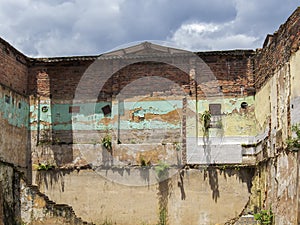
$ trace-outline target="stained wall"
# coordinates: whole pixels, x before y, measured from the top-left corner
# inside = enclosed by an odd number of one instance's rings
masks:
[[[288,148],[286,142],[288,138],[295,135],[292,131],[292,126],[298,123],[298,101],[299,65],[298,60],[300,42],[299,39],[299,26],[300,14],[299,7],[291,16],[286,23],[280,26],[277,32],[267,37],[263,48],[256,53],[255,60],[255,77],[256,81],[255,86],[257,91],[255,103],[258,124],[263,132],[267,134],[261,143],[262,149],[257,155],[258,166],[256,176],[253,182],[254,186],[252,199],[259,207],[258,212],[261,208],[273,210],[275,218],[275,224],[299,224],[299,205],[298,201],[299,189],[299,153]]]
[[[0,119],[1,130],[0,135],[0,157],[3,161],[8,162],[20,167],[24,171],[26,171],[31,160],[29,145],[29,131],[28,133],[29,125],[28,121],[29,109],[29,104],[27,96],[27,77],[28,73],[27,62],[27,58],[21,53],[16,50],[6,42],[1,39],[0,42]]]
[[[242,150],[241,143],[252,142],[257,132],[254,116],[253,81],[252,67],[254,62],[251,58],[254,52],[249,50],[202,53],[192,56],[198,58],[202,63],[194,68],[196,64],[186,55],[179,58],[169,56],[165,59],[166,63],[159,61],[151,61],[154,54],[140,51],[148,51],[147,47],[135,53],[133,49],[143,47],[142,45],[123,50],[137,55],[129,59],[129,65],[122,66],[127,59],[84,57],[44,59],[32,59],[29,75],[29,90],[31,94],[30,119],[32,139],[33,159],[34,163],[49,161],[58,165],[80,161],[89,163],[88,159],[78,155],[86,155],[77,146],[86,144],[86,149],[97,149],[94,154],[100,163],[106,154],[99,144],[108,133],[112,137],[114,151],[113,156],[116,160],[113,165],[139,164],[141,154],[133,150],[139,148],[145,150],[142,157],[155,163],[165,158],[171,164],[177,164],[178,149],[186,151],[186,139],[197,139],[201,142],[203,135],[203,126],[200,116],[204,111],[209,109],[209,104],[219,104],[222,109],[217,116],[213,117],[215,126],[210,131],[210,136],[218,139],[228,137],[227,143],[235,142],[233,146],[227,146],[228,149],[234,147],[238,149],[238,157],[230,163],[242,163]],[[226,154],[222,157],[204,163],[226,162]],[[152,50],[157,55],[166,53],[157,51],[166,47],[154,46]],[[241,108],[241,102],[247,102],[249,108],[245,110]],[[195,72],[199,74],[199,80],[193,78]],[[213,154],[217,156],[220,148]],[[85,80],[86,75],[90,75],[89,79]],[[103,86],[101,79],[106,80]],[[200,163],[199,159],[195,158],[196,162]],[[65,148],[66,143],[71,147]]]
[[[234,218],[239,216],[247,203],[250,195],[251,181],[253,170],[245,168],[228,168],[220,169],[211,167],[207,168],[203,168],[178,171],[171,168],[169,170],[170,179],[165,180],[158,183],[158,176],[154,168],[117,168],[114,170],[92,170],[84,169],[77,171],[42,171],[35,174],[35,181],[39,186],[40,190],[58,203],[66,203],[73,206],[75,213],[87,221],[93,222],[97,224],[101,224],[106,220],[118,224],[156,224],[164,218],[171,224],[224,224]],[[161,214],[163,209],[164,214]]]

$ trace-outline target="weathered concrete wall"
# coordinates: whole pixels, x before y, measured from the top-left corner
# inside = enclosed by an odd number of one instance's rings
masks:
[[[258,212],[261,208],[268,209],[272,209],[275,216],[275,224],[299,224],[299,204],[298,200],[299,192],[299,161],[298,152],[292,152],[287,148],[286,141],[291,134],[291,126],[298,122],[299,104],[299,47],[300,43],[299,38],[300,26],[299,28],[300,11],[299,7],[292,15],[285,24],[281,25],[278,31],[272,36],[268,36],[263,49],[258,51],[258,53],[255,57],[256,77],[256,87],[258,91],[255,97],[255,108],[256,116],[260,129],[267,134],[265,141],[262,142],[262,151],[257,154],[257,158],[258,164],[256,177],[253,182],[252,199],[252,210],[256,211],[255,207],[259,206]]]
[[[260,133],[268,132],[268,143],[269,141],[268,155],[272,156],[278,151],[287,145],[284,144],[289,135],[290,129],[290,105],[291,91],[290,87],[291,83],[290,78],[290,64],[288,63],[281,68],[277,70],[274,74],[265,84],[256,95],[255,100],[256,113],[257,123],[259,125]]]
[[[290,225],[299,223],[299,174],[299,158],[298,153],[287,152],[279,155],[278,156],[263,163],[259,164],[253,183],[251,199],[249,206],[250,207],[249,211],[258,212],[262,209],[271,209],[275,218],[275,224],[279,225],[284,224]]]
[[[15,172],[15,168],[11,165],[7,163],[2,163],[0,160],[0,225],[13,224],[17,224],[21,222],[20,197],[20,174]]]
[[[32,109],[31,114],[32,153],[34,165],[46,161],[59,165],[79,161],[96,165],[105,161],[106,152],[101,145],[102,138],[108,134],[112,136],[113,149],[112,156],[115,165],[140,164],[140,156],[153,164],[164,159],[170,164],[178,164],[178,153],[181,154],[183,139],[186,135],[188,143],[187,148],[189,156],[189,163],[241,163],[242,159],[242,144],[248,144],[255,143],[258,132],[254,112],[254,98],[250,96],[230,98],[198,100],[198,111],[202,113],[209,108],[210,104],[217,103],[221,104],[221,114],[212,117],[214,126],[209,129],[210,145],[217,151],[210,155],[215,155],[219,158],[212,157],[208,162],[203,148],[203,138],[204,134],[203,123],[196,115],[195,104],[193,100],[188,100],[186,125],[184,125],[184,119],[182,101],[172,99],[163,101],[141,101],[124,103],[124,114],[118,118],[117,104],[112,104],[112,112],[110,116],[105,116],[100,112],[96,113],[91,104],[75,104],[82,109],[80,113],[70,114],[68,110],[71,105],[65,104],[55,104],[46,112],[42,111],[43,104],[39,107]],[[50,115],[53,114],[60,114],[60,119],[52,123],[51,118],[58,118]],[[93,151],[92,161],[88,161],[86,153]],[[241,102],[247,102],[248,106],[245,110],[241,106]],[[233,149],[238,150],[229,154],[224,149]],[[96,107],[101,107],[106,103],[97,103]],[[198,134],[195,132],[197,122],[198,124]],[[184,127],[186,127],[186,134],[182,135]],[[197,134],[199,136],[198,143],[195,142]],[[54,135],[50,128],[58,133]],[[142,117],[142,120],[134,117]],[[36,139],[39,133],[39,140]],[[196,153],[196,158],[192,156]]]
[[[123,164],[135,164],[138,159],[127,149],[138,148],[148,152],[146,158],[151,158],[152,164],[163,158],[176,158],[167,163],[176,164],[177,152],[173,150],[166,154],[160,151],[167,145],[180,145],[184,152],[186,147],[185,141],[186,137],[203,137],[203,126],[199,115],[209,108],[209,104],[220,104],[222,109],[219,114],[211,119],[214,126],[210,131],[210,136],[222,138],[227,137],[235,140],[234,145],[250,142],[257,135],[254,114],[252,91],[250,90],[253,85],[252,60],[253,51],[231,51],[204,53],[197,54],[204,61],[199,68],[195,68],[194,73],[198,73],[199,79],[197,85],[192,71],[195,66],[188,55],[172,57],[168,56],[165,62],[149,60],[155,55],[163,52],[154,50],[167,48],[160,46],[156,46],[149,52],[148,48],[135,52],[135,48],[140,48],[146,43],[120,51],[131,52],[134,56],[130,65],[123,66],[125,58],[108,58],[82,57],[32,60],[30,69],[29,88],[31,94],[38,94],[31,98],[30,115],[31,138],[33,153],[33,162],[53,161],[53,157],[48,159],[44,157],[39,158],[43,153],[43,148],[36,144],[46,143],[51,145],[62,144],[98,144],[107,133],[111,136],[114,148],[113,157]],[[76,156],[67,157],[77,150],[68,148],[65,154],[65,159],[54,163],[59,164],[63,161],[70,163]],[[96,85],[100,85],[99,74],[103,75],[102,79],[107,80],[101,90],[96,89],[100,93],[92,93]],[[88,73],[99,75],[91,75],[82,89],[77,86]],[[231,163],[241,163],[242,149],[239,145],[239,158]],[[241,109],[241,102],[247,102],[248,109]],[[154,144],[152,150],[143,147],[149,143]],[[48,146],[48,149],[56,151],[57,147]],[[115,71],[110,77],[105,77],[106,70],[108,74]],[[219,162],[226,162],[227,158],[221,157]],[[213,82],[207,81],[212,74]],[[182,104],[187,98],[187,105]],[[70,81],[66,83],[65,76]],[[95,104],[92,98],[97,98]],[[236,137],[242,137],[238,142]],[[243,138],[248,135],[252,138]],[[206,163],[215,163],[212,160]],[[198,159],[195,163],[201,163]],[[77,103],[72,102],[73,98]]]
[[[249,200],[251,181],[253,170],[245,168],[227,169],[221,170],[213,167],[178,171],[171,169],[169,171],[171,178],[160,183],[157,183],[157,175],[153,168],[129,168],[123,168],[90,170],[68,171],[38,171],[35,176],[35,181],[42,192],[49,196],[49,198],[59,203],[66,203],[73,206],[76,214],[85,220],[100,224],[104,222],[106,218],[118,224],[157,224],[160,218],[159,216],[162,208],[166,210],[166,217],[169,224],[222,224],[239,215]]]
[[[30,161],[30,157],[28,142],[28,114],[29,110],[27,98],[25,96],[17,94],[12,90],[5,87],[0,84],[0,124],[1,128],[0,137],[0,158],[5,161],[9,162],[21,167],[25,168]]]
[[[271,110],[270,101],[270,95],[271,91],[270,82],[267,82],[260,90],[255,96],[255,114],[258,126],[260,130],[260,132],[262,132],[267,129],[267,128],[269,125]]]
[[[290,61],[291,84],[291,98],[290,102],[291,118],[291,124],[295,124],[300,122],[300,117],[299,113],[300,109],[300,91],[299,87],[300,83],[300,51],[298,51],[293,54],[292,55]]]

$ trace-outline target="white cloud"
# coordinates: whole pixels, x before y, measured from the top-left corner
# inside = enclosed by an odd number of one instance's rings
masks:
[[[249,36],[245,34],[235,34],[233,29],[233,22],[223,24],[203,23],[193,23],[187,24],[182,25],[169,39],[169,41],[174,42],[176,46],[186,49],[194,51],[212,50],[229,49],[241,49],[248,48],[246,49],[255,48],[257,45],[258,38],[253,36]]]

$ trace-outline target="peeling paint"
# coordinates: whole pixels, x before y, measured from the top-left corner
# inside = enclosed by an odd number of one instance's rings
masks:
[[[1,99],[0,97],[0,113],[1,117],[7,120],[9,124],[20,128],[23,127],[28,127],[28,114],[29,110],[28,103],[17,96],[4,93],[2,97]],[[7,95],[9,98],[9,102],[5,102],[5,98]]]

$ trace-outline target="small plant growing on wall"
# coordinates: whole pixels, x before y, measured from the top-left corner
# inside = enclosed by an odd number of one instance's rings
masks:
[[[155,167],[155,171],[159,179],[162,180],[166,179],[168,176],[169,175],[168,170],[170,166],[167,163],[160,161],[158,165]]]
[[[50,164],[44,163],[39,163],[37,167],[37,170],[40,171],[47,171],[55,168],[55,166]]]
[[[259,212],[255,214],[254,215],[255,220],[259,221],[261,223],[259,224],[266,225],[271,225],[273,224],[273,220],[274,216],[271,209],[269,210],[262,210]]]
[[[221,119],[219,120],[218,120],[216,124],[216,128],[223,129],[223,124]]]
[[[211,114],[210,111],[206,110],[201,116],[201,119],[203,123],[205,133],[206,132],[207,132],[210,127],[211,118]]]
[[[111,135],[107,134],[102,140],[102,145],[108,150],[112,150],[112,142]]]
[[[180,151],[181,149],[181,144],[177,142],[174,142],[173,144],[176,151]]]
[[[300,148],[300,131],[299,124],[297,124],[292,126],[292,133],[293,131],[296,135],[296,137],[289,137],[286,142],[287,144],[288,149],[293,150],[297,150],[297,152]]]
[[[167,225],[167,210],[164,208],[162,208],[159,213],[159,221],[157,225]]]
[[[143,167],[151,166],[151,161],[150,160],[146,161],[144,157],[142,155],[140,158],[140,165]]]

